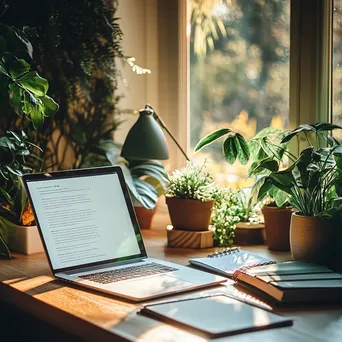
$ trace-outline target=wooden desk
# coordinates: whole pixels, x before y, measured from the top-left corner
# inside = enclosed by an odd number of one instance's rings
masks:
[[[97,341],[204,341],[204,339],[173,327],[136,314],[141,306],[106,295],[94,291],[83,289],[55,280],[51,275],[45,255],[41,253],[32,256],[14,255],[14,260],[0,260],[0,294],[3,306],[6,304],[1,320],[7,314],[7,307],[18,308],[29,314],[29,317],[36,317],[52,325],[55,330],[45,329],[45,335],[52,341],[61,340],[57,332],[67,332],[66,336],[72,341],[82,340]],[[295,317],[294,326],[249,333],[220,339],[220,341],[275,341],[279,342],[298,341],[342,341],[342,308],[335,306],[307,306],[294,309],[281,309],[281,313]],[[143,234],[148,253],[151,256],[187,265],[190,256],[203,256],[216,249],[197,250],[179,249],[171,249],[166,247],[165,227],[166,221],[162,214],[154,218],[153,229],[149,230],[143,230]],[[289,253],[272,253],[263,246],[252,246],[252,250],[279,261],[289,260]],[[225,291],[234,295],[249,297],[232,286],[232,281],[228,281],[228,286],[213,287],[205,292]],[[22,322],[18,322],[20,316],[13,316],[15,330],[20,329]],[[186,296],[199,295],[197,291],[181,295]]]

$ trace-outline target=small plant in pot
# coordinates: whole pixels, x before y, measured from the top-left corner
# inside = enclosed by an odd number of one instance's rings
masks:
[[[251,245],[264,244],[264,225],[261,218],[261,209],[260,211],[261,202],[257,201],[253,193],[253,187],[248,187],[237,190],[237,194],[240,205],[242,209],[242,215],[240,215],[241,218],[235,229],[235,234],[234,243],[238,245]]]
[[[289,194],[265,181],[271,172],[269,169],[279,169],[279,162],[268,158],[256,164],[255,168],[249,174],[257,174],[258,179],[254,184],[252,188],[252,197],[255,197],[258,202],[263,203],[261,210],[264,217],[265,232],[268,249],[278,251],[286,251],[290,250],[290,237],[289,239],[291,217],[293,212],[293,208],[289,202]],[[265,169],[264,165],[268,165]]]
[[[259,196],[263,196],[263,193],[268,192],[270,187],[274,187],[288,194],[290,204],[298,211],[292,214],[290,232],[290,242],[292,257],[296,260],[311,260],[323,262],[329,257],[334,234],[333,230],[336,225],[332,220],[342,208],[342,146],[340,142],[333,138],[330,132],[336,129],[342,129],[340,126],[328,123],[319,123],[311,125],[307,124],[299,126],[284,138],[282,142],[287,142],[295,138],[304,137],[307,144],[293,164],[284,170],[279,170],[275,164],[263,165],[270,172],[259,192]]]
[[[249,213],[243,205],[240,196],[240,191],[234,191],[229,188],[219,187],[215,186],[212,191],[212,197],[215,201],[211,219],[211,223],[215,228],[213,236],[215,245],[222,247],[229,247],[234,243],[235,237],[236,227],[238,223],[246,219],[249,215]]]
[[[168,208],[172,225],[174,229],[201,231],[207,230],[209,226],[214,202],[212,195],[213,180],[211,175],[205,170],[205,165],[197,166],[188,161],[185,167],[174,171],[167,177],[166,190],[166,201]]]

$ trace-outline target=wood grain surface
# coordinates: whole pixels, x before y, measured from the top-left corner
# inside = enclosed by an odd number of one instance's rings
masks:
[[[45,321],[62,330],[79,337],[83,340],[92,341],[205,341],[201,337],[137,314],[141,306],[112,296],[74,286],[57,280],[52,276],[44,253],[27,256],[14,254],[14,260],[0,260],[0,297],[3,302],[26,312],[31,316]],[[220,339],[220,341],[244,342],[257,341],[275,341],[279,342],[298,341],[342,341],[342,309],[340,304],[332,305],[309,306],[286,308],[276,308],[275,311],[295,318],[293,326],[250,333]],[[221,249],[217,248],[197,249],[171,248],[167,247],[166,226],[169,222],[168,216],[164,213],[157,213],[152,222],[152,229],[142,231],[149,256],[187,265],[189,257],[203,256]],[[272,310],[268,304],[234,286],[230,279],[225,286],[220,285],[204,291],[196,291],[167,298],[181,298],[223,292]],[[249,250],[278,261],[290,260],[289,253],[280,252],[276,253],[268,251],[264,245],[243,247]],[[229,324],[229,316],[226,323]]]

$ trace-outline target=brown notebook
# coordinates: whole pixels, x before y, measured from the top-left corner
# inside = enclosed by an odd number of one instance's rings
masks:
[[[302,261],[291,261],[272,265],[247,268],[243,268],[238,270],[234,273],[233,278],[239,284],[253,291],[253,289],[261,291],[277,301],[281,303],[306,302],[335,301],[342,300],[342,273],[337,273],[326,267],[313,263]]]
[[[276,314],[258,307],[253,306],[223,294],[213,295],[213,296],[194,298],[148,305],[144,306],[140,313],[147,316],[178,327],[183,328],[193,333],[205,336],[210,338],[233,335],[247,332],[291,325],[293,320]]]

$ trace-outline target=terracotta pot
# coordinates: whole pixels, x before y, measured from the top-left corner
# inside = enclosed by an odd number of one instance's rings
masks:
[[[264,244],[264,238],[263,234],[264,230],[264,224],[259,224],[247,222],[239,222],[236,226],[234,240],[234,244],[239,245],[257,245]]]
[[[151,210],[144,207],[139,206],[139,207],[136,206],[134,207],[136,216],[140,227],[142,229],[150,229],[153,216],[154,215],[156,211],[156,207],[155,207]]]
[[[328,255],[332,246],[333,228],[332,220],[328,218],[319,218],[302,216],[297,213],[293,213],[291,220],[290,237],[291,253],[294,260],[309,260],[318,262],[322,262]]]
[[[265,230],[266,240],[268,249],[278,251],[286,251],[290,250],[290,245],[289,236],[291,216],[293,212],[293,208],[283,208],[267,206],[262,207],[262,212],[264,216]]]
[[[174,229],[188,230],[201,231],[207,230],[209,226],[211,217],[212,207],[213,209],[214,200],[205,201],[185,199],[181,199],[174,197],[170,197],[166,196],[166,203],[168,206],[171,222]]]

